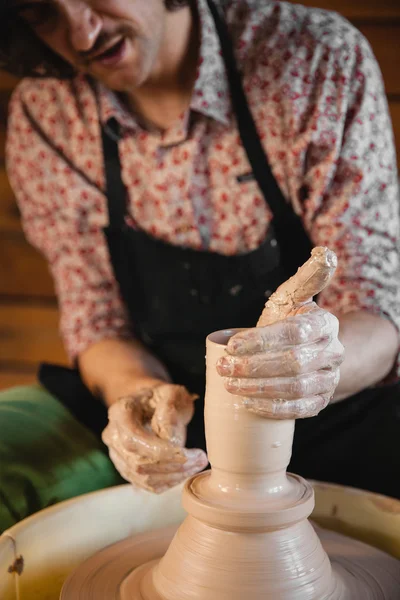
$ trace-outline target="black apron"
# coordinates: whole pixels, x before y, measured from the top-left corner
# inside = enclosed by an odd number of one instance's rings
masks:
[[[242,142],[252,168],[254,176],[273,215],[273,222],[263,243],[255,250],[242,255],[230,256],[178,247],[153,238],[143,231],[127,227],[125,220],[127,209],[127,191],[122,181],[118,144],[119,129],[116,121],[111,121],[102,133],[106,180],[109,224],[104,231],[114,272],[122,297],[131,317],[135,334],[166,366],[174,382],[184,385],[192,392],[199,394],[194,417],[188,428],[187,447],[205,448],[204,423],[205,337],[213,331],[226,328],[255,326],[266,300],[265,290],[273,290],[296,270],[310,255],[311,244],[300,219],[294,212],[275,181],[245,97],[240,74],[236,66],[231,39],[224,21],[212,1],[208,0],[220,40],[229,83],[232,104]],[[369,416],[375,405],[375,391],[368,391],[355,398],[327,408],[319,417],[297,422],[292,469],[304,476],[374,488],[370,462],[366,467],[364,480],[358,482],[349,457],[353,436],[359,422],[358,414],[365,410]],[[79,371],[51,365],[42,365],[39,376],[43,385],[63,402],[82,423],[99,435],[107,423],[106,409],[99,399],[93,397],[80,378]],[[362,471],[363,456],[357,448],[357,474]],[[389,493],[383,482],[379,481],[379,491]],[[362,435],[368,434],[363,424]],[[349,440],[342,434],[347,431]]]

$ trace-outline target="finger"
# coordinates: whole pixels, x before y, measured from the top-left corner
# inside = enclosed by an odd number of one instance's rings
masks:
[[[176,484],[168,485],[166,481],[158,482],[152,485],[149,481],[148,476],[138,474],[137,471],[131,469],[116,451],[110,449],[110,457],[115,467],[122,477],[136,487],[155,493],[161,493],[167,490]]]
[[[339,326],[337,318],[327,311],[320,309],[315,305],[305,314],[299,314],[288,318],[265,327],[258,327],[239,332],[232,337],[229,341],[226,348],[227,353],[231,355],[240,355],[251,354],[276,350],[290,346],[304,344],[309,344],[324,339],[331,339],[337,337]]]
[[[264,326],[285,318],[294,307],[308,302],[326,286],[332,278],[337,266],[337,258],[335,254],[327,248],[322,247],[318,247],[313,249],[309,260],[302,266],[298,269],[297,273],[281,285],[270,297],[256,326]]]
[[[121,443],[118,428],[115,424],[109,424],[103,432],[102,439],[109,449],[118,454],[123,461],[129,466],[131,472],[136,471],[139,473],[162,473],[183,472],[195,468],[202,470],[208,465],[208,459],[206,453],[199,449],[188,449],[184,448],[182,452],[185,458],[185,462],[175,462],[171,460],[153,461],[148,457],[141,456],[136,453],[129,450]]]
[[[115,426],[109,423],[103,431],[101,437],[104,444],[109,447],[112,443],[113,437],[113,431],[115,431]]]
[[[140,458],[149,462],[172,461],[184,463],[186,459],[183,447],[174,445],[165,440],[161,440],[156,434],[143,428],[136,431],[133,436],[131,430],[125,431],[125,424],[118,424],[118,433],[121,444],[125,450],[137,454]]]
[[[199,449],[190,449],[188,452],[188,456],[187,460],[184,464],[180,463],[165,462],[138,464],[138,474],[163,474],[188,472],[194,468],[199,471],[204,469],[208,464],[208,459],[206,453]]]
[[[315,396],[293,400],[265,400],[248,398],[244,399],[244,403],[247,409],[256,414],[262,417],[272,419],[291,419],[306,418],[315,416],[327,406],[332,397],[332,394],[323,394]]]
[[[186,427],[193,417],[194,411],[194,401],[198,396],[189,393],[184,386],[168,384],[155,388],[152,402],[154,402],[154,414],[151,422],[151,426],[155,434],[162,439],[167,440],[173,444],[179,446],[184,446],[186,439]]]
[[[140,473],[138,470],[139,465],[133,456],[115,449],[110,449],[110,457],[115,466],[124,479],[142,488],[156,493],[160,493],[184,481],[204,468],[199,461],[182,471],[170,473]]]
[[[304,304],[294,306],[294,307],[290,312],[288,316],[293,316],[321,311],[322,309],[313,301],[311,301]]]
[[[121,436],[120,429],[116,423],[109,423],[102,433],[102,439],[108,448],[110,453],[112,452],[114,456],[118,455],[125,465],[125,468],[129,468],[132,472],[136,471],[139,461],[144,464],[145,462],[151,463],[152,457],[141,455],[135,450],[131,448],[127,448],[124,440]]]
[[[198,473],[200,469],[196,466],[182,472],[180,473],[174,473],[163,475],[148,475],[144,476],[146,479],[146,484],[148,488],[158,493],[160,493],[185,481],[189,478]]]
[[[109,455],[110,459],[119,473],[125,480],[142,488],[144,487],[141,483],[140,479],[137,475],[136,471],[131,469],[126,462],[119,455],[113,448],[109,448]]]
[[[337,338],[332,341],[324,339],[312,344],[288,347],[281,350],[242,356],[234,356],[228,355],[221,357],[217,363],[217,371],[223,377],[246,378],[257,378],[286,377],[326,369],[335,369],[343,362],[344,354],[344,348]]]
[[[174,460],[178,462],[185,462],[185,457],[181,448],[173,445],[167,441],[159,438],[141,419],[142,415],[139,403],[134,397],[127,399],[123,399],[116,403],[110,408],[109,413],[110,423],[114,423],[117,427],[117,432],[111,431],[119,437],[119,442],[128,450],[154,461],[167,460]]]
[[[255,397],[269,399],[296,400],[296,399],[333,392],[337,385],[339,380],[339,369],[333,370],[321,370],[292,377],[252,378],[254,379],[242,378],[227,378],[225,381],[225,386],[228,391],[233,394],[248,397]]]

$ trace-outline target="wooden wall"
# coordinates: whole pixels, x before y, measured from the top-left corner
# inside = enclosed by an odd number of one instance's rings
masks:
[[[34,382],[36,369],[41,360],[55,361],[67,364],[67,359],[58,332],[58,321],[57,308],[52,281],[43,258],[25,241],[20,224],[18,210],[6,176],[4,160],[4,148],[8,99],[17,80],[6,74],[0,72],[0,389]]]
[[[65,363],[66,359],[57,330],[58,317],[52,282],[43,259],[25,241],[21,230],[17,209],[7,179],[4,167],[4,149],[7,103],[15,81],[10,76],[0,73],[0,389],[11,385],[33,381],[35,371],[40,360],[53,360]],[[336,10],[351,20],[368,38],[378,59],[384,76],[397,143],[398,155],[400,159],[400,0],[303,0],[302,4]]]

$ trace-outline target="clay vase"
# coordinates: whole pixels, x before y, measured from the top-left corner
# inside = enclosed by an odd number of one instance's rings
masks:
[[[350,598],[345,594],[342,581],[333,575],[330,562],[312,526],[307,519],[314,507],[314,494],[311,485],[299,476],[287,474],[286,469],[291,457],[294,429],[294,420],[268,420],[250,412],[243,405],[243,399],[226,392],[223,380],[216,372],[216,362],[224,354],[226,344],[235,331],[222,331],[211,334],[207,340],[207,363],[205,409],[205,423],[208,454],[212,469],[188,480],[183,491],[183,504],[188,516],[178,530],[167,552],[158,564],[147,565],[134,571],[122,584],[120,597],[124,600],[241,600],[247,598],[254,600],[282,599],[315,600]]]

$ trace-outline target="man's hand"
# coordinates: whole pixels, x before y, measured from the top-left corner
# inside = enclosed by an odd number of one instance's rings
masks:
[[[329,282],[335,272],[337,261],[335,254],[326,248],[318,247],[313,249],[310,259],[299,269],[295,275],[281,285],[268,301],[259,320],[257,327],[234,335],[228,342],[227,355],[218,361],[217,367],[218,373],[226,378],[225,385],[229,392],[244,397],[244,403],[251,410],[267,418],[290,419],[314,416],[324,409],[332,398],[340,376],[339,367],[344,357],[344,349],[338,338],[339,324],[336,317],[316,305],[312,300]]]
[[[109,408],[109,423],[103,433],[102,439],[109,449],[110,457],[120,474],[128,481],[153,492],[160,493],[178,484],[206,467],[208,463],[207,456],[202,450],[184,448],[186,437],[186,428],[193,415],[196,396],[191,394],[182,386],[170,384],[161,384],[155,387],[145,389],[132,396],[121,399]]]
[[[226,378],[225,385],[231,393],[242,396],[247,407],[257,413],[267,418],[288,419],[314,416],[326,407],[333,395],[339,380],[339,367],[343,360],[344,349],[338,338],[338,319],[331,314],[317,307],[315,303],[311,302],[296,310],[284,320],[264,327],[258,327],[241,332],[233,336],[228,343],[226,356],[219,360],[217,367],[219,374]]]

